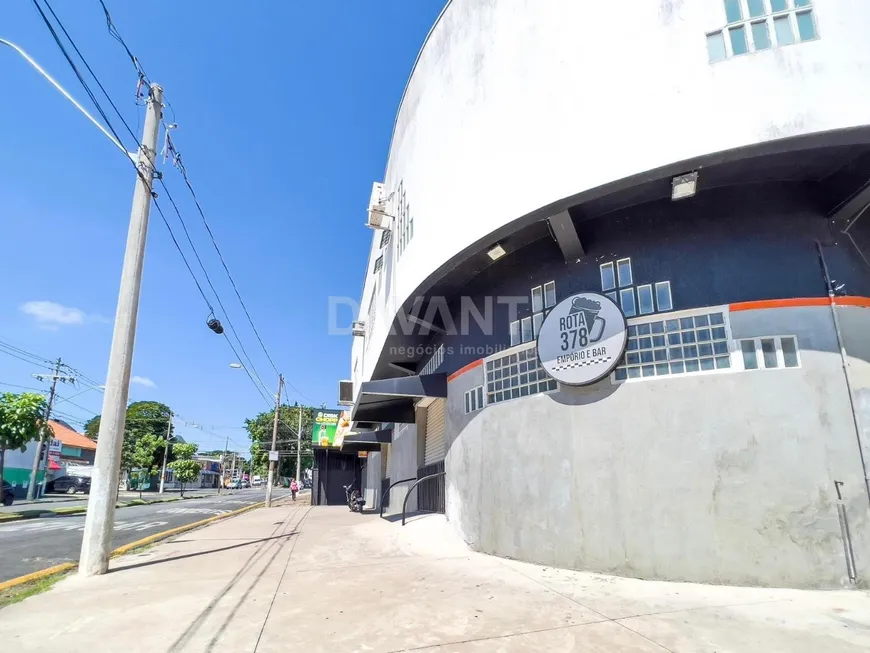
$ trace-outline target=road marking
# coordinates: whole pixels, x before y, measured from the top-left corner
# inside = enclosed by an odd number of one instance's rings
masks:
[[[72,531],[74,530],[84,531],[84,526],[81,522],[75,523],[66,523],[54,521],[38,520],[25,521],[0,527],[0,534],[5,533],[26,531],[31,532]],[[169,522],[161,521],[154,521],[150,522],[136,521],[132,522],[124,521],[119,521],[114,524],[114,530],[119,531],[130,530],[141,531],[167,525]]]
[[[201,508],[172,508],[168,509],[158,510],[157,513],[174,514],[197,514],[218,515],[230,512],[229,510]]]

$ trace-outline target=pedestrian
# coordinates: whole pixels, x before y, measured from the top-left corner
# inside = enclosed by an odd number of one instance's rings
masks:
[[[296,479],[295,478],[291,480],[290,487],[291,492],[293,501],[296,501],[296,496],[299,489]]]

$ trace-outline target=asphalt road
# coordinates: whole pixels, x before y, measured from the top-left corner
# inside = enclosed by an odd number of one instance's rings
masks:
[[[80,494],[73,495],[61,494],[47,494],[46,496],[35,501],[17,500],[10,507],[0,506],[0,513],[19,512],[25,510],[32,510],[42,508],[51,509],[61,507],[72,507],[88,505],[88,495]],[[178,490],[167,491],[164,495],[153,492],[143,492],[141,499],[146,500],[151,500],[176,497],[180,494]],[[197,489],[185,490],[185,497],[195,496],[199,497],[219,494],[217,489]],[[138,492],[123,491],[119,493],[118,502],[124,502],[140,498]],[[226,494],[238,491],[223,489],[222,493]]]
[[[0,582],[62,563],[78,560],[84,524],[84,515],[73,516],[23,520],[0,525]],[[116,510],[112,547],[115,548],[153,534],[241,508],[263,500],[265,495],[264,487],[235,491],[231,494],[193,500],[127,507]],[[290,491],[276,488],[273,498],[280,498]]]

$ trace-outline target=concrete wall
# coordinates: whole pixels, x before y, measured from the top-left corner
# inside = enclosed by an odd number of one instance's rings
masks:
[[[369,378],[398,308],[427,277],[467,247],[501,227],[560,200],[636,174],[703,155],[781,139],[870,124],[870,44],[864,27],[870,23],[870,4],[865,0],[813,0],[820,39],[710,64],[705,35],[726,25],[723,0],[674,1],[621,0],[616,15],[611,2],[579,2],[575,0],[452,0],[432,30],[417,60],[397,115],[385,177],[387,195],[401,188],[414,222],[414,237],[398,259],[396,233],[385,251],[383,272],[369,275],[374,258],[380,254],[380,233],[374,233],[361,306],[362,320],[377,286],[375,323],[368,339],[354,339],[352,368],[358,360],[358,381]],[[395,213],[397,193],[389,209]]]
[[[855,431],[830,312],[827,307],[749,310],[730,314],[733,338],[796,334],[801,351],[802,368],[666,377],[615,385],[608,379],[586,388],[570,388],[490,406],[466,418],[462,413],[463,392],[483,380],[479,367],[450,382],[448,415],[450,434],[447,461],[447,516],[458,531],[477,550],[543,564],[650,578],[723,583],[807,587],[837,587],[847,584],[842,537],[838,521],[834,481],[842,481],[859,576],[865,586],[870,575],[870,515]],[[870,333],[870,309],[854,317]]]
[[[837,306],[837,312],[840,324],[842,341],[847,353],[847,362],[856,419],[866,476],[870,465],[870,308],[851,306]]]
[[[407,478],[417,477],[418,446],[418,432],[416,424],[395,424],[388,469],[388,475],[392,483]],[[397,485],[391,490],[389,513],[401,513],[403,501],[412,483]],[[417,509],[416,491],[408,501],[407,510],[412,511]]]

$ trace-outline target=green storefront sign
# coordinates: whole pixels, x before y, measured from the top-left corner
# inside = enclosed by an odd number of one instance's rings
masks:
[[[312,445],[318,447],[341,447],[344,437],[350,430],[350,415],[349,411],[330,410],[320,410],[315,413],[314,425],[312,436]]]

